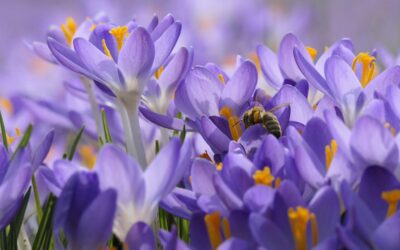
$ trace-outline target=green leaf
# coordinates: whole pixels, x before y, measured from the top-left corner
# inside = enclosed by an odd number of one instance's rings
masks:
[[[184,124],[182,132],[180,134],[180,139],[181,143],[183,143],[185,139],[186,135],[186,127]]]
[[[82,135],[85,128],[84,126],[83,126],[78,133],[73,142],[71,146],[70,152],[69,152],[68,156],[68,160],[72,160],[74,156],[76,149]]]
[[[43,213],[40,201],[39,191],[38,190],[36,181],[34,173],[31,178],[32,185],[34,193],[34,197],[36,209],[38,221],[41,221]]]
[[[7,136],[5,127],[3,118],[0,110],[0,125],[2,137],[3,144],[7,151],[8,151],[8,147]]]
[[[21,140],[15,150],[11,156],[10,161],[13,160],[13,159],[18,151],[27,146],[29,142],[33,128],[32,124],[29,124],[29,125],[25,131],[23,136]]]
[[[10,226],[10,230],[8,234],[8,241],[10,249],[14,249],[16,250],[18,249],[17,244],[18,236],[22,225],[26,210],[29,200],[31,192],[31,188],[29,188],[24,197],[22,203],[21,207],[18,213],[11,223]]]
[[[104,131],[105,141],[106,143],[110,143],[112,142],[112,138],[110,132],[107,119],[106,114],[104,109],[102,109],[101,112],[103,127]]]
[[[52,221],[55,205],[57,201],[56,197],[52,194],[50,194],[49,197],[46,202],[44,207],[42,220],[40,222],[39,226],[32,248],[34,250],[49,249],[52,239],[51,240],[53,232],[52,224],[53,225]]]

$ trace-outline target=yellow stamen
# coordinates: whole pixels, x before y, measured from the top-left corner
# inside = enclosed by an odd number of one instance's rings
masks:
[[[387,202],[388,204],[388,206],[386,218],[388,218],[395,214],[397,212],[398,204],[400,200],[400,189],[394,189],[394,190],[383,192],[381,194],[381,198]]]
[[[357,63],[360,63],[362,66],[362,74],[361,79],[360,81],[363,88],[365,88],[371,80],[376,72],[375,71],[375,57],[370,55],[369,54],[365,52],[361,52],[355,57],[353,61],[352,66],[353,71],[355,71]]]
[[[254,63],[256,67],[257,71],[260,71],[261,70],[261,66],[260,61],[258,57],[257,53],[253,52],[251,53],[250,53],[249,57]]]
[[[71,17],[67,17],[66,22],[66,23],[61,25],[61,29],[64,34],[66,40],[68,45],[71,46],[72,44],[73,37],[77,29],[77,26],[75,20]]]
[[[385,128],[389,129],[392,135],[395,136],[396,135],[396,131],[394,127],[393,128],[389,122],[386,122],[384,126],[385,126]]]
[[[19,128],[15,128],[17,138],[18,137],[22,136],[21,135],[21,132]]]
[[[218,76],[219,79],[222,84],[225,84],[225,80],[223,74],[219,73]]]
[[[281,183],[281,180],[278,176],[275,181],[275,189],[278,189]]]
[[[207,151],[206,149],[205,152],[199,155],[199,157],[207,160],[212,161],[212,160]]]
[[[13,107],[12,102],[8,99],[0,97],[0,108],[1,108],[7,112],[7,113],[11,114],[13,111]]]
[[[90,27],[90,31],[94,31],[94,29],[98,26],[96,24],[92,24],[91,29]]]
[[[222,221],[222,227],[225,239],[225,240],[231,237],[231,234],[229,221],[225,218]]]
[[[15,137],[10,136],[7,134],[6,133],[7,144],[10,145],[15,141]]]
[[[88,145],[84,145],[79,148],[79,153],[82,159],[82,163],[87,167],[92,170],[94,166],[96,161],[96,156],[92,147]]]
[[[334,157],[337,151],[337,147],[338,147],[336,142],[333,138],[330,143],[330,144],[325,146],[326,166],[326,169],[329,170],[329,168]]]
[[[205,220],[207,230],[211,245],[213,250],[218,248],[217,247],[222,243],[222,238],[221,233],[219,228],[221,220],[221,218],[219,212],[215,212],[205,216],[204,220]]]
[[[160,66],[156,71],[154,74],[155,78],[158,80],[163,72],[164,68],[163,66]]]
[[[232,113],[231,109],[225,106],[220,111],[220,115],[225,117],[228,121],[231,134],[233,140],[237,141],[240,137],[242,134],[242,129],[240,125],[240,121],[238,117],[237,116],[233,116]]]
[[[118,51],[120,51],[123,45],[125,37],[127,36],[128,32],[128,27],[126,26],[118,26],[113,28],[109,31],[114,37],[116,39]]]
[[[309,221],[311,221],[312,238],[313,246],[316,246],[318,242],[318,232],[317,223],[315,215],[308,210],[309,209],[299,206],[295,209],[289,208],[288,212],[288,216],[291,228],[295,242],[296,248],[298,250],[304,250],[308,249],[307,242],[307,226]]]
[[[253,177],[255,184],[260,184],[264,185],[269,186],[271,187],[273,182],[275,178],[274,177],[271,173],[271,171],[269,167],[264,167],[264,169],[262,170],[257,170],[253,175]]]
[[[223,169],[223,163],[221,162],[217,164],[216,163],[216,168],[219,172],[220,171]]]
[[[105,41],[105,39],[102,39],[101,43],[103,48],[103,50],[107,57],[112,58],[112,56],[109,49],[108,49],[107,45]]]
[[[315,57],[316,59],[317,53],[318,53],[316,49],[312,47],[306,47],[307,52],[308,52],[314,62],[315,61]]]

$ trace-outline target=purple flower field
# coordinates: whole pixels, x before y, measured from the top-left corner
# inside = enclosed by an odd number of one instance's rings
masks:
[[[392,51],[400,51],[399,1],[351,1],[204,0],[128,1],[94,0],[52,1],[4,0],[0,5],[0,148],[0,250],[120,250],[182,249],[211,250],[349,249],[400,250],[400,56]]]

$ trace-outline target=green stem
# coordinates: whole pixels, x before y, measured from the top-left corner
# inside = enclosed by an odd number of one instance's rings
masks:
[[[38,220],[40,222],[42,218],[43,213],[40,201],[40,198],[37,186],[36,180],[34,175],[32,175],[31,182],[32,180],[32,185],[34,193],[34,197],[37,214]]]

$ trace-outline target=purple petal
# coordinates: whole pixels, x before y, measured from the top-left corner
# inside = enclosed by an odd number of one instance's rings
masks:
[[[399,248],[400,244],[400,212],[398,212],[383,222],[377,229],[373,235],[372,238],[374,242],[379,249],[395,250]]]
[[[49,48],[48,45],[40,42],[34,42],[32,45],[32,47],[34,51],[38,56],[47,61],[51,63],[57,64],[57,60],[52,53]]]
[[[166,29],[172,25],[175,21],[173,16],[171,14],[167,14],[158,24],[154,29],[151,34],[151,37],[153,41],[155,41],[160,38],[160,36],[164,33]]]
[[[197,67],[189,72],[184,82],[179,85],[175,94],[175,102],[177,109],[189,116],[193,121],[197,117],[203,115],[219,115],[218,102],[219,101],[223,86],[216,76],[205,68],[201,67]]]
[[[203,159],[195,159],[191,168],[192,188],[195,193],[207,195],[212,195],[216,193],[215,188],[213,184],[212,177],[216,172],[216,168],[214,164],[211,162],[207,160]]]
[[[135,28],[126,40],[120,52],[118,60],[118,67],[122,72],[128,85],[131,84],[135,84],[138,78],[142,78],[146,77],[149,72],[154,60],[155,52],[154,45],[149,33],[142,27],[137,27],[139,28]],[[135,87],[139,90],[143,89],[144,85],[138,88],[138,86],[128,86],[131,88]],[[138,83],[141,84],[146,84],[144,83]]]
[[[299,69],[296,63],[293,52],[296,46],[298,50],[303,56],[307,61],[311,62],[311,58],[305,48],[303,44],[294,34],[288,34],[282,39],[278,52],[279,67],[284,77],[292,80],[296,82],[304,78],[302,73]]]
[[[269,49],[268,47],[262,45],[258,45],[260,46],[257,46],[257,54],[260,61],[262,71],[267,81],[273,88],[278,89],[282,84],[284,80],[280,71],[276,54]]]
[[[117,195],[115,190],[110,189],[105,191],[95,198],[83,213],[80,219],[79,224],[77,230],[77,237],[78,235],[77,244],[80,247],[84,247],[88,249],[96,249],[100,247],[105,245],[111,234],[113,225],[114,218],[116,210],[116,203]]]
[[[45,137],[37,147],[33,156],[32,163],[32,167],[35,171],[39,166],[44,160],[48,153],[53,142],[54,136],[54,130],[51,130]]]
[[[132,226],[127,235],[125,241],[129,249],[133,249],[148,250],[156,249],[155,245],[155,241],[154,237],[153,232],[150,226],[143,222],[138,222]]]
[[[232,77],[226,84],[221,96],[221,99],[219,103],[219,107],[222,108],[226,106],[232,109],[233,113],[239,114],[238,113],[243,104],[250,100],[255,89],[257,82],[257,78],[258,74],[256,68],[253,63],[249,61],[245,61],[245,62],[241,64]]]
[[[169,129],[178,130],[182,130],[185,123],[182,119],[180,119],[166,115],[159,114],[154,112],[147,108],[141,106],[139,109],[142,115],[147,119],[153,123],[162,127]]]
[[[158,39],[154,41],[155,50],[155,54],[154,61],[152,67],[152,72],[158,69],[163,64],[170,54],[175,46],[180,34],[182,25],[178,22],[176,22],[170,26]]]
[[[248,190],[245,194],[243,198],[243,201],[246,206],[250,209],[250,211],[262,214],[271,206],[273,205],[273,203],[275,196],[275,189],[272,188],[264,185],[256,185]]]
[[[204,139],[216,153],[219,152],[227,152],[229,148],[230,138],[227,136],[217,127],[215,125],[208,117],[204,116],[201,119],[200,124],[201,122],[201,128],[200,132]]]

